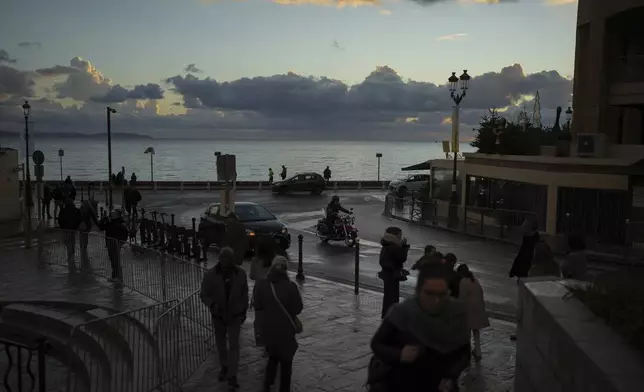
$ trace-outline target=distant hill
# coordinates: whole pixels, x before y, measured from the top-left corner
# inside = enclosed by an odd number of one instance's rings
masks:
[[[54,132],[41,133],[35,132],[34,137],[38,139],[102,139],[106,138],[106,133],[83,134],[79,133],[63,132],[58,133]],[[136,139],[149,140],[154,139],[150,136],[133,133],[122,133],[112,132],[112,138],[119,139]],[[21,138],[21,132],[15,132],[0,130],[0,138]]]

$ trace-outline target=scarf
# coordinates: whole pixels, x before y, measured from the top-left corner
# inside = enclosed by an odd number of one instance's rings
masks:
[[[466,311],[461,304],[450,298],[445,299],[446,302],[438,313],[432,314],[422,309],[416,296],[414,296],[393,307],[387,318],[396,328],[413,336],[423,345],[442,354],[447,354],[469,343],[470,337]]]

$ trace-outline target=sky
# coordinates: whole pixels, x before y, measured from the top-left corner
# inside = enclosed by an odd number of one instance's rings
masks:
[[[577,4],[575,0],[255,0],[238,1],[216,0],[0,0],[0,129],[18,131],[23,120],[20,105],[28,98],[39,132],[103,132],[106,104],[117,109],[112,125],[120,131],[162,136],[242,138],[332,138],[359,137],[443,140],[450,129],[451,99],[446,79],[455,71],[458,77],[466,69],[473,79],[461,104],[461,127],[472,127],[489,108],[499,108],[514,117],[524,105],[532,112],[532,97],[539,90],[544,119],[552,118],[555,107],[571,105]]]

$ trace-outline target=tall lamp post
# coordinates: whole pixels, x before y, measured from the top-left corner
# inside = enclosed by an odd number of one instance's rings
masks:
[[[154,179],[153,172],[154,174],[153,168],[154,170],[153,162],[153,158],[155,154],[155,151],[153,147],[148,147],[144,152],[144,154],[149,154],[150,156],[150,175],[152,186],[155,186],[153,185],[154,181]]]
[[[459,148],[459,116],[460,104],[466,95],[468,88],[468,84],[471,78],[468,74],[466,69],[461,76],[457,77],[454,71],[448,80],[449,84],[450,95],[454,103],[452,118],[452,141],[453,163],[452,183],[449,210],[449,218],[450,226],[454,227],[458,227],[458,205],[459,201],[457,189],[457,163]]]
[[[382,155],[382,153],[376,153],[377,161],[378,161],[377,176],[377,181],[380,182],[380,166]]]
[[[63,163],[64,151],[63,149],[59,149],[58,154],[59,158],[60,172],[60,181],[63,182]]]
[[[27,248],[31,247],[31,209],[33,205],[30,174],[29,153],[29,125],[28,119],[31,107],[27,100],[22,106],[25,122],[25,174],[25,201],[27,214],[26,225],[26,246]]]
[[[111,114],[116,113],[116,110],[108,106],[106,109],[107,119],[107,126],[108,148],[108,187],[109,191],[108,195],[109,201],[108,199],[109,210],[113,210],[113,188],[111,174],[112,176],[112,162],[111,139]]]
[[[573,112],[570,106],[568,108],[565,113],[566,117],[566,130],[569,132],[571,132],[571,124]]]

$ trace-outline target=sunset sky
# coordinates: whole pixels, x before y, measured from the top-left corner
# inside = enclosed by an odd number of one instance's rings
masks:
[[[244,1],[208,0],[26,0],[18,1],[0,0],[0,129],[15,130],[20,113],[16,105],[29,98],[41,123],[38,130],[74,132],[100,126],[106,103],[117,107],[121,129],[165,136],[177,131],[194,136],[226,137],[245,130],[292,133],[296,132],[329,133],[347,130],[385,134],[393,130],[408,132],[409,138],[427,137],[447,131],[451,104],[445,83],[453,70],[459,76],[464,68],[472,75],[471,88],[463,104],[462,126],[471,126],[489,108],[496,107],[513,112],[524,105],[532,109],[531,97],[539,90],[545,119],[556,106],[570,106],[575,41],[576,0],[545,0],[346,0],[250,0]]]

